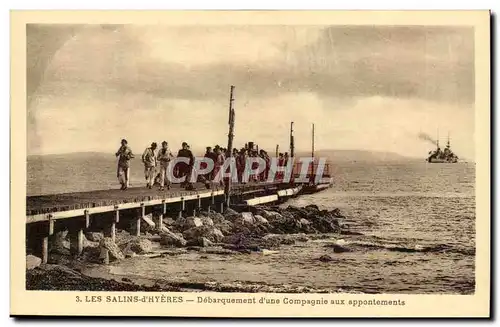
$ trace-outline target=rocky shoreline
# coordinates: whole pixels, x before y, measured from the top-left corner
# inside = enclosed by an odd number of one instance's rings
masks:
[[[118,281],[111,278],[100,278],[87,276],[80,272],[82,266],[90,264],[108,264],[139,255],[150,258],[180,254],[192,251],[209,254],[232,255],[248,254],[253,252],[270,253],[279,249],[281,245],[288,245],[309,240],[330,237],[325,234],[353,234],[345,222],[345,218],[339,209],[321,211],[315,204],[304,207],[289,206],[285,208],[274,206],[260,206],[243,208],[241,213],[229,208],[223,214],[212,212],[199,212],[197,217],[164,218],[162,226],[158,227],[159,220],[152,216],[143,219],[141,229],[146,233],[138,237],[133,236],[126,230],[122,230],[117,233],[115,242],[101,233],[91,232],[85,234],[84,251],[80,256],[75,257],[70,254],[67,233],[59,233],[52,243],[48,264],[40,265],[40,259],[32,255],[27,255],[26,289],[31,290],[77,290],[100,291],[206,291],[247,292],[326,293],[331,291],[298,287],[269,285],[262,283],[234,283],[230,284],[174,282],[165,280],[159,280],[142,282],[125,278]],[[334,245],[333,252],[345,252],[350,250],[340,245]],[[324,262],[330,261],[327,255],[317,259]]]

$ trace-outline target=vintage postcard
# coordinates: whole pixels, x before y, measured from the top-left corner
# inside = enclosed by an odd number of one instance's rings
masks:
[[[177,316],[198,317],[490,317],[490,15],[489,11],[189,11],[15,11],[11,13],[12,146],[11,151],[11,315]]]

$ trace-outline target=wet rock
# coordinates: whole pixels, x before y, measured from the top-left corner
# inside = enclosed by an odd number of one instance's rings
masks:
[[[100,259],[101,253],[104,249],[99,246],[95,247],[84,247],[83,250],[82,254],[78,257],[78,259],[85,262],[98,263],[103,263],[102,259]],[[50,263],[63,264],[65,264],[65,262],[71,261],[72,257],[73,256],[52,256],[51,259]]]
[[[288,245],[295,244],[295,240],[287,235],[275,234],[269,234],[263,237],[264,242],[265,241],[271,242],[271,244],[275,245],[272,247],[277,247],[275,246],[281,244]]]
[[[340,239],[332,243],[325,245],[327,247],[332,248],[334,253],[338,253],[349,252],[353,251],[347,246],[347,242],[343,241],[345,240]]]
[[[271,227],[270,230],[273,233],[282,234],[287,233],[285,234],[290,234],[302,232],[302,225],[299,220],[289,217],[280,216],[282,217],[280,219],[270,220]]]
[[[309,210],[315,211],[319,211],[319,209],[317,205],[311,204],[306,206],[305,205],[304,209]]]
[[[49,246],[50,244],[50,252],[53,253],[58,253],[64,255],[69,255],[70,246],[70,242],[68,238],[68,232],[69,231],[65,230],[64,231],[60,231],[51,236]]]
[[[197,239],[201,237],[204,237],[213,242],[217,243],[221,242],[224,237],[224,234],[217,228],[213,226],[197,226],[199,227],[194,227],[183,232],[183,235],[185,239],[189,241],[190,240]]]
[[[165,246],[174,247],[182,247],[186,246],[187,242],[183,237],[178,235],[179,234],[174,233],[167,229],[166,231],[162,231],[161,235],[160,244]]]
[[[224,235],[230,234],[233,228],[233,223],[227,220],[223,220],[223,221],[215,223],[214,226],[220,230]]]
[[[334,244],[330,247],[332,247],[334,252],[336,253],[351,252],[352,250],[344,246],[336,244]]]
[[[238,214],[239,213],[234,210],[230,208],[226,208],[226,210],[224,212],[224,216],[228,217],[229,216],[237,216]]]
[[[220,224],[227,221],[222,214],[215,212],[210,212],[208,216],[209,217],[211,218],[215,225]]]
[[[305,225],[307,226],[311,224],[311,222],[304,218],[302,218],[301,217],[300,222],[303,226]]]
[[[207,217],[201,217],[201,219],[202,225],[209,226],[214,226],[214,222],[211,218]]]
[[[258,214],[265,218],[267,220],[271,223],[277,220],[282,220],[283,218],[283,217],[279,212],[264,210],[266,209],[261,209],[263,210],[258,210]]]
[[[345,217],[340,210],[341,209],[336,208],[334,209],[330,212],[333,216],[334,216],[338,218],[345,218]]]
[[[33,269],[40,266],[42,259],[33,255],[27,255],[26,258],[26,269],[29,270]]]
[[[101,232],[86,232],[85,235],[86,239],[93,242],[99,242],[104,238],[104,234]]]
[[[223,238],[222,241],[222,242],[226,244],[230,244],[237,245],[243,243],[244,238],[245,238],[243,234],[241,233],[236,233],[234,234],[228,235]]]
[[[241,213],[239,216],[235,216],[233,221],[232,222],[234,226],[245,226],[250,228],[250,227],[254,226],[256,222],[252,214],[247,212],[243,212],[245,213]]]
[[[255,215],[254,218],[257,223],[262,224],[269,224],[269,221],[267,219],[260,215]]]
[[[291,235],[289,236],[299,242],[307,242],[309,241],[309,237],[305,234],[304,233],[300,233],[295,235]]]
[[[130,251],[135,253],[138,254],[143,254],[150,253],[152,250],[152,244],[150,240],[142,238],[137,238],[132,240],[128,243],[127,247]]]
[[[125,230],[121,230],[116,233],[116,243],[119,244],[126,242],[128,240],[133,237],[130,233]]]
[[[123,254],[118,246],[111,238],[105,237],[100,242],[98,247],[103,248],[109,251],[110,262],[112,260],[121,260],[125,259]]]
[[[312,227],[316,230],[321,233],[327,233],[340,232],[340,227],[338,226],[338,222],[335,220],[330,220],[324,217],[318,216],[313,216],[308,219],[312,223]]]
[[[167,227],[175,225],[176,221],[173,218],[169,217],[164,217],[163,221],[163,225],[164,223]]]
[[[182,217],[177,220],[175,226],[178,230],[183,231],[187,230],[194,227],[199,227],[203,225],[203,223],[201,219],[197,217],[185,217],[187,218]]]
[[[330,262],[334,260],[331,256],[327,255],[323,255],[317,260],[324,262]]]
[[[156,225],[153,219],[153,215],[151,212],[150,214],[143,216],[141,220],[141,231],[147,232],[150,231],[155,231],[156,229]]]
[[[160,232],[160,234],[162,233],[166,233],[170,232],[170,229],[164,224],[162,224]]]
[[[248,212],[243,212],[242,211],[241,216],[243,220],[244,224],[252,225],[256,222],[254,217],[252,213]]]
[[[83,247],[86,248],[90,247],[91,248],[96,248],[98,247],[100,243],[98,242],[96,242],[90,241],[85,238],[83,240]]]
[[[208,239],[204,237],[199,237],[201,238],[190,240],[187,244],[188,246],[201,247],[209,247],[214,245],[214,243]]]

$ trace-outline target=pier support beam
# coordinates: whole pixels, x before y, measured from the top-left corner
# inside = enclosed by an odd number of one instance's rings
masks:
[[[185,209],[185,202],[183,196],[181,199],[180,209],[178,213],[178,217],[179,219],[182,218],[182,214]]]
[[[145,215],[145,208],[144,204],[141,204],[140,213],[136,219],[135,234],[135,236],[140,236],[141,228],[141,221]]]
[[[90,216],[88,210],[86,210],[84,211],[85,219],[85,227],[87,230],[90,226]]]
[[[220,213],[222,214],[224,211],[224,202],[221,202],[220,205]]]
[[[72,254],[76,255],[80,255],[83,251],[83,239],[84,235],[83,230],[82,228],[73,228],[69,231],[70,233],[70,250]]]
[[[114,243],[116,240],[116,224],[119,220],[119,211],[116,207],[113,218],[112,216],[111,223],[105,227],[104,233],[106,237],[110,237],[113,241]]]
[[[49,245],[49,240],[48,236],[44,236],[42,240],[42,263],[46,264],[48,261],[49,252],[48,249]]]
[[[162,232],[163,223],[163,219],[166,214],[167,207],[165,202],[163,202],[162,209],[162,210],[158,218],[158,224],[157,228],[158,232]]]
[[[49,217],[48,227],[48,231],[46,235],[42,238],[42,252],[41,256],[42,262],[44,264],[48,262],[49,252],[49,237],[53,235],[54,233],[54,220],[50,218]]]
[[[115,209],[115,216],[113,222],[112,220],[111,229],[111,237],[114,242],[116,239],[116,223],[120,222],[119,221],[119,211],[117,207]]]

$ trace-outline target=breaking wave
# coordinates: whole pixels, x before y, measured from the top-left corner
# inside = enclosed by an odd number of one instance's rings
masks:
[[[382,243],[366,241],[356,241],[349,243],[350,246],[373,249],[399,252],[416,253],[454,253],[466,255],[475,255],[475,249],[473,248],[462,247],[448,244],[443,244],[429,245],[425,246],[417,244],[413,245],[402,244],[398,244]]]

